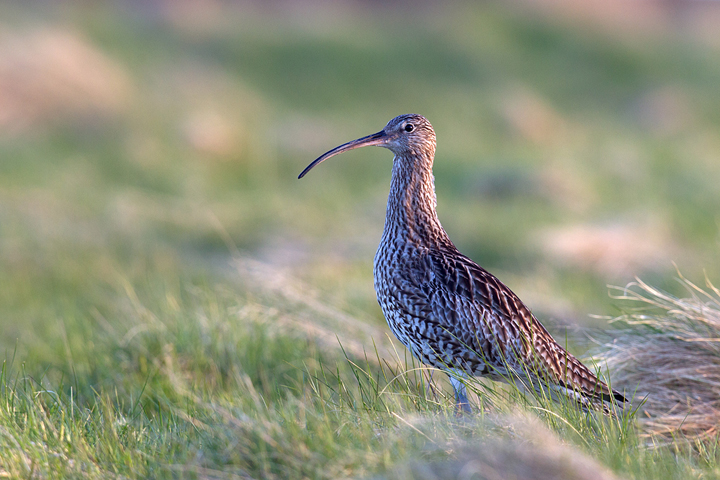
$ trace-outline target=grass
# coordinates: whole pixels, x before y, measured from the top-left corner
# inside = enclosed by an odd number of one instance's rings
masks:
[[[145,5],[2,5],[4,35],[0,40],[0,356],[0,476],[15,478],[351,478],[495,478],[503,473],[521,478],[718,478],[713,391],[691,374],[680,383],[646,384],[633,349],[646,345],[649,358],[715,359],[714,341],[697,342],[717,308],[686,294],[674,279],[673,259],[689,277],[717,277],[717,154],[720,102],[716,50],[670,32],[642,36],[620,35],[500,4],[457,3],[441,10],[308,5],[303,14],[264,11],[246,3],[188,10]],[[295,176],[318,154],[347,140],[378,130],[390,117],[415,110],[433,121],[439,140],[435,170],[441,219],[459,248],[508,283],[575,354],[588,348],[579,331],[595,336],[609,327],[605,319],[586,320],[588,312],[614,317],[629,299],[608,299],[604,285],[645,278],[634,301],[656,307],[648,324],[631,315],[605,358],[614,387],[651,393],[643,409],[612,418],[522,395],[511,387],[480,382],[477,416],[456,418],[444,374],[427,372],[391,340],[372,291],[371,260],[382,226],[390,170],[386,152],[351,153],[299,182]],[[559,255],[541,239],[562,239],[575,232],[588,232]],[[620,260],[590,241],[597,237],[621,244]]]
[[[678,298],[638,280],[624,289],[616,289],[619,299],[624,300],[627,313],[614,320],[627,326],[618,332],[608,346],[603,359],[616,374],[616,379],[624,384],[637,384],[643,389],[637,394],[646,398],[643,409],[645,430],[656,437],[698,439],[716,439],[718,414],[717,393],[718,330],[720,326],[719,292],[708,279],[706,289],[701,288],[680,275],[678,280],[687,290],[688,297]]]
[[[524,399],[517,390],[497,384],[477,384],[482,394],[476,416],[456,417],[453,400],[437,371],[432,376],[401,354],[393,356],[371,351],[361,357],[319,344],[305,333],[275,320],[284,316],[304,316],[279,293],[267,293],[262,301],[249,291],[244,296],[221,286],[183,280],[170,285],[158,281],[124,284],[123,322],[108,326],[98,315],[81,317],[64,325],[68,338],[50,336],[32,347],[39,351],[57,348],[65,352],[41,371],[11,357],[2,365],[0,415],[2,424],[3,474],[12,477],[44,476],[148,478],[180,477],[221,478],[331,478],[386,475],[390,478],[433,478],[429,472],[442,472],[449,477],[476,464],[498,467],[510,464],[520,478],[533,478],[526,472],[541,472],[549,478],[614,478],[612,473],[631,478],[684,478],[716,475],[716,440],[704,439],[700,453],[692,443],[649,446],[645,435],[654,432],[637,423],[631,408],[616,417],[584,412],[571,403],[555,403],[545,398]]]

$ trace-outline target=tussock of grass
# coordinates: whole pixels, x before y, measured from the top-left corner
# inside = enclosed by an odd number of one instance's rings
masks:
[[[672,438],[679,436],[694,439],[717,438],[720,421],[720,292],[708,279],[705,290],[681,276],[679,280],[690,296],[678,298],[638,280],[623,288],[614,288],[619,293],[615,298],[622,301],[628,312],[614,320],[625,323],[631,327],[612,332],[613,342],[607,345],[607,350],[601,358],[613,372],[615,383],[630,388],[637,387],[636,398],[645,398],[642,422],[647,433]]]
[[[456,438],[450,443],[447,438],[433,445],[438,450],[443,447],[453,454],[434,458],[429,455],[423,460],[417,459],[393,469],[392,474],[383,478],[414,479],[429,480],[443,478],[475,478],[485,480],[511,478],[519,480],[563,480],[567,479],[584,480],[610,480],[618,477],[579,449],[564,442],[534,416],[517,410],[511,414],[488,416],[480,422],[476,421],[476,428],[482,428],[487,434],[476,439]]]

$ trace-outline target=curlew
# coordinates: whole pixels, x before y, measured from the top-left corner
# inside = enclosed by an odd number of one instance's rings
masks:
[[[464,380],[469,376],[486,376],[497,380],[514,381],[537,390],[547,388],[554,399],[563,394],[582,406],[608,410],[608,404],[626,401],[622,394],[608,387],[593,372],[557,343],[521,300],[497,278],[458,251],[441,225],[436,212],[436,199],[432,169],[436,147],[436,136],[430,123],[422,115],[406,114],[391,119],[381,131],[338,146],[315,159],[297,178],[302,178],[314,167],[330,157],[362,146],[380,146],[394,152],[391,184],[383,233],[374,261],[374,286],[379,304],[392,332],[420,361],[449,373],[458,410],[470,412]]]

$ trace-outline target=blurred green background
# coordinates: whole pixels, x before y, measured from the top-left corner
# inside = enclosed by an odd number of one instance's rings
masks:
[[[691,280],[720,279],[718,256],[720,205],[720,15],[714,2],[520,2],[303,2],[184,1],[3,2],[0,9],[0,345],[8,352],[26,352],[40,336],[63,335],[61,317],[72,314],[100,318],[128,298],[127,285],[139,282],[231,282],[239,273],[230,265],[233,254],[256,259],[312,285],[321,299],[345,311],[384,324],[372,287],[372,259],[382,231],[392,156],[383,149],[363,149],[331,160],[299,182],[296,175],[318,155],[341,143],[380,130],[390,118],[402,113],[422,113],[432,122],[439,137],[435,170],[440,219],[459,249],[505,281],[556,333],[564,325],[603,326],[588,314],[611,315],[618,311],[605,285],[624,285],[635,277],[676,292],[675,266]]]

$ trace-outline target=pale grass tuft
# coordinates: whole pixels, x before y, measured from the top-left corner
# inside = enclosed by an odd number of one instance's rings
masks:
[[[464,428],[474,425],[481,425],[480,430],[486,433],[478,438],[463,438],[459,435],[453,438],[434,439],[436,450],[451,454],[433,458],[429,454],[423,459],[415,459],[395,469],[389,478],[425,480],[444,478],[490,480],[512,479],[521,480],[561,480],[565,479],[582,480],[611,480],[619,478],[577,448],[565,443],[534,416],[526,412],[516,410],[510,413],[490,416],[469,422]],[[422,416],[413,428],[419,431],[430,421]]]
[[[640,269],[650,269],[657,268],[675,248],[666,227],[658,221],[642,225],[618,223],[606,225],[573,225],[542,231],[539,236],[541,248],[548,256],[562,263],[575,266],[598,273],[606,277],[615,278]]]
[[[614,341],[606,346],[607,350],[598,361],[605,363],[612,372],[615,385],[621,385],[629,391],[637,388],[636,399],[646,398],[640,418],[646,433],[653,436],[672,437],[678,436],[696,440],[717,436],[720,423],[720,291],[707,279],[707,289],[701,288],[681,276],[679,280],[689,293],[688,298],[678,298],[655,288],[638,279],[624,288],[611,287],[620,293],[613,298],[622,300],[629,312],[613,320],[625,322],[633,328],[613,331]]]
[[[44,121],[59,118],[65,120],[76,116],[93,118],[124,112],[133,92],[130,76],[123,67],[105,54],[78,32],[54,26],[46,26],[12,33],[5,28],[0,36],[0,133],[18,133]]]

